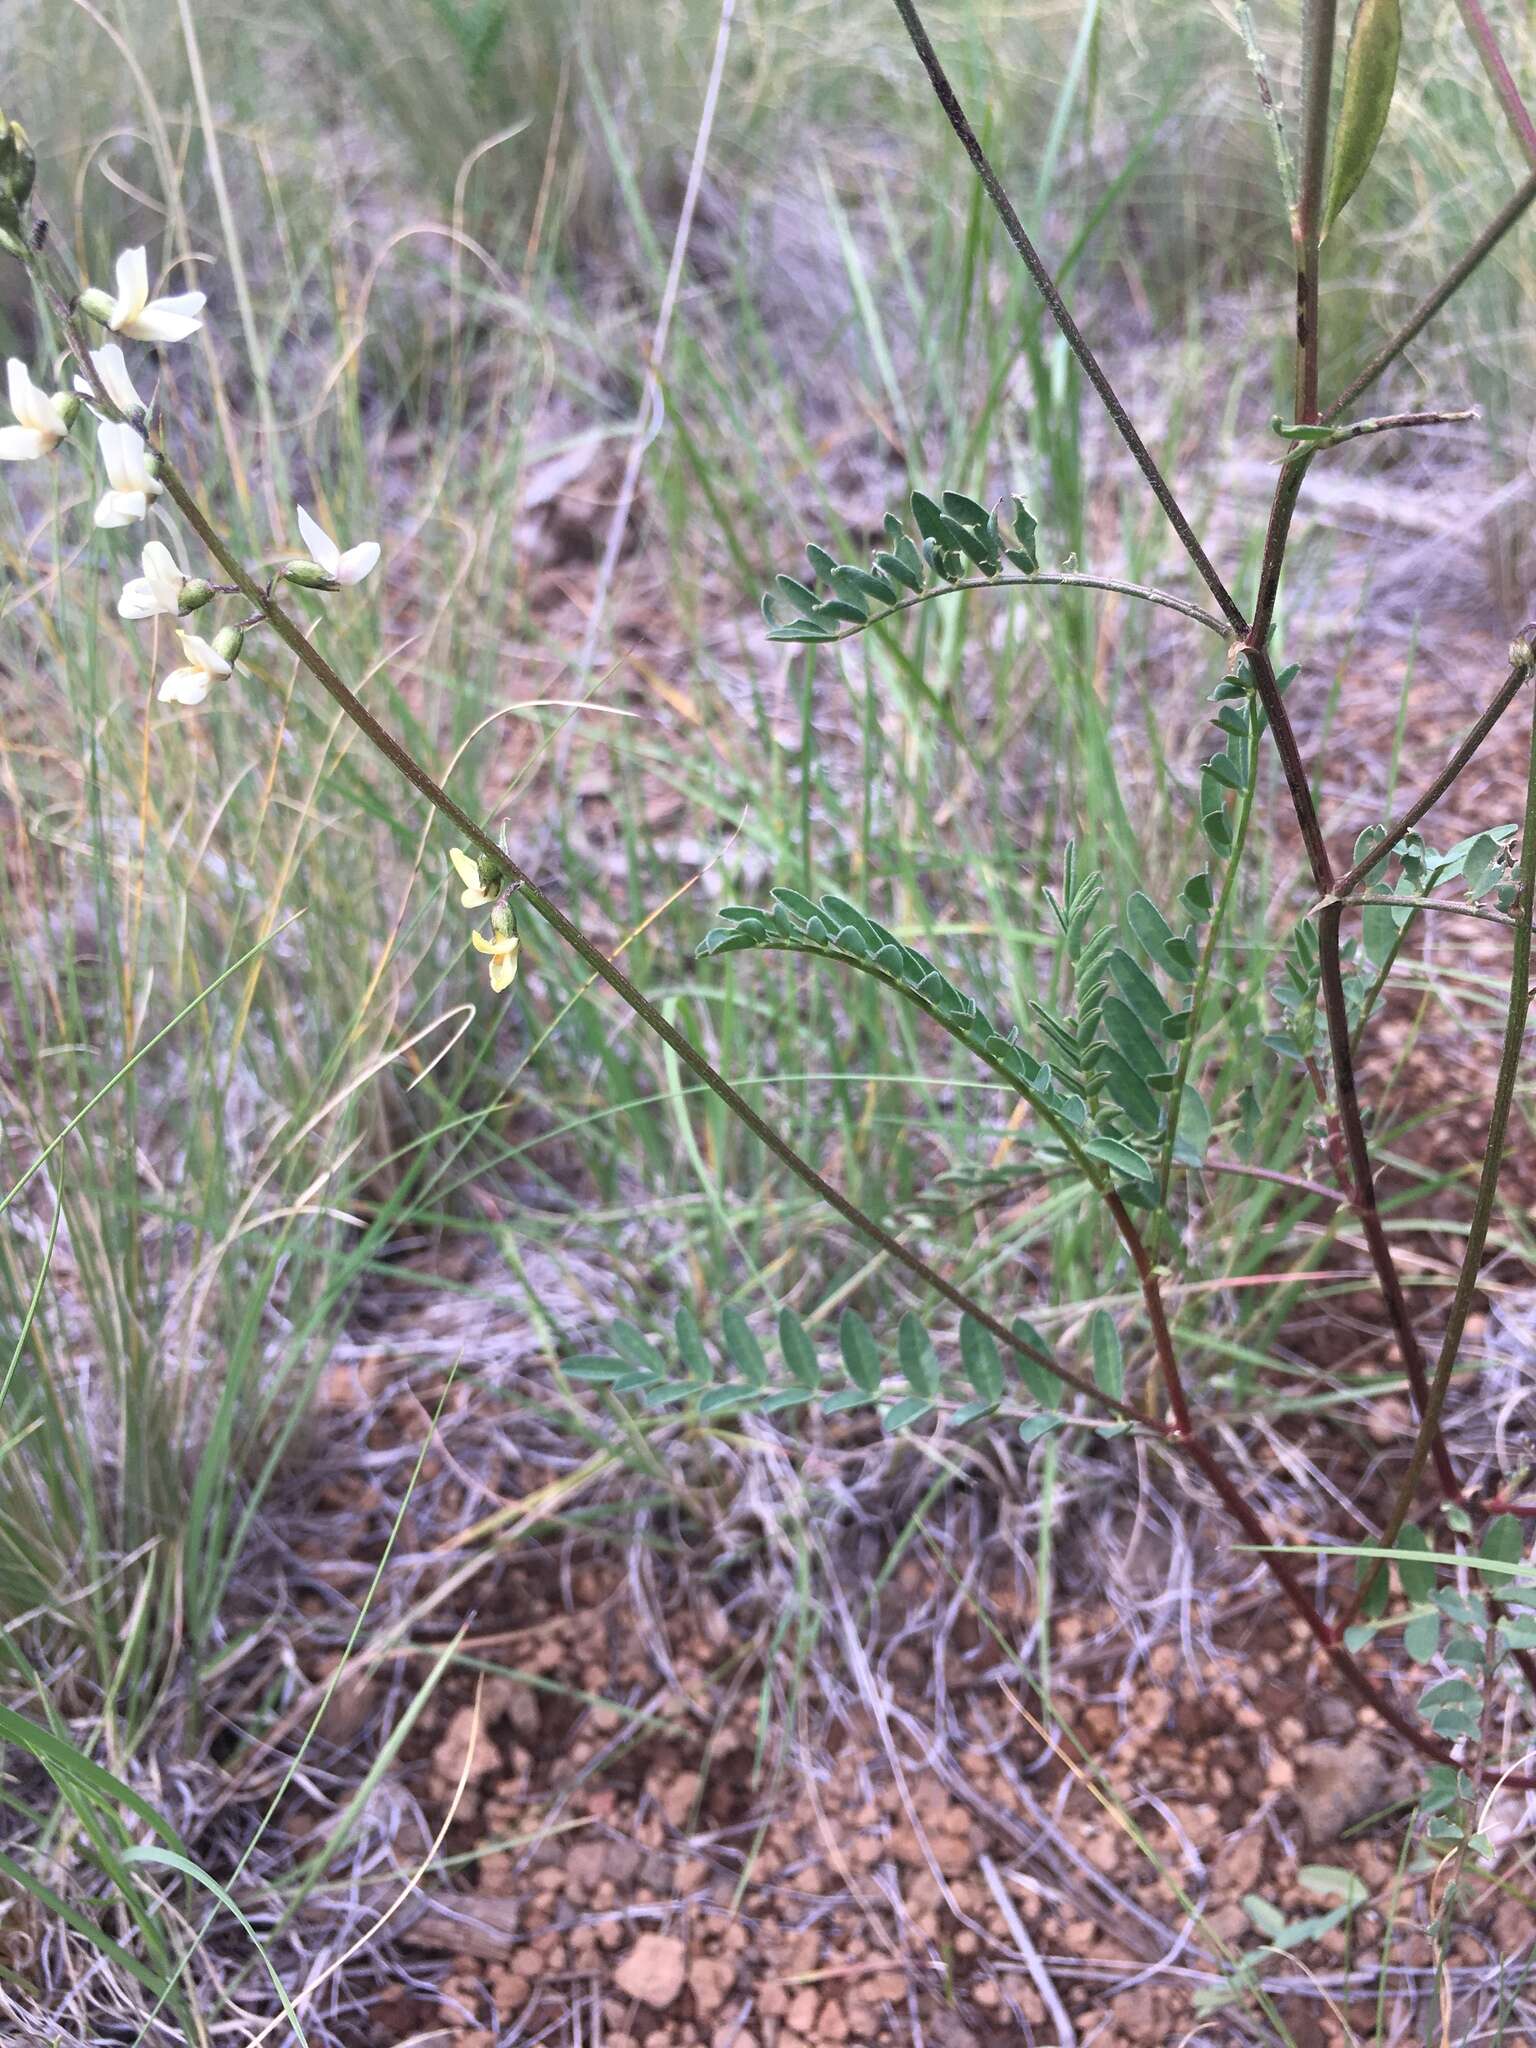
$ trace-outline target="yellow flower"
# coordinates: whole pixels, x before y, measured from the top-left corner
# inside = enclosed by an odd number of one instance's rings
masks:
[[[461,906],[467,909],[478,908],[494,902],[499,894],[499,889],[486,889],[482,884],[479,863],[471,854],[460,848],[451,848],[449,857],[454,870],[465,886],[460,898]]]
[[[472,943],[476,950],[489,956],[489,975],[492,989],[499,993],[511,987],[516,977],[520,944],[519,936],[515,930],[504,932],[494,930],[489,939],[477,930],[471,933]]]

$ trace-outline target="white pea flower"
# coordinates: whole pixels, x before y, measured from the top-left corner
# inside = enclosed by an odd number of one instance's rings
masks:
[[[207,641],[192,632],[177,631],[186,663],[166,676],[157,693],[160,701],[194,706],[202,702],[213,682],[226,679],[233,674],[233,663]]]
[[[15,357],[7,360],[8,399],[17,424],[0,429],[0,461],[29,461],[50,453],[67,434],[69,425],[63,401],[34,384],[24,363]]]
[[[297,514],[300,530],[312,562],[337,586],[356,585],[368,575],[379,560],[381,550],[378,542],[368,541],[359,543],[344,551],[318,524],[302,506],[297,506]]]
[[[499,889],[486,889],[482,883],[479,864],[475,857],[459,847],[449,850],[449,859],[464,887],[460,898],[461,906],[467,909],[483,907],[498,900]]]
[[[207,295],[196,291],[154,299],[150,299],[146,249],[139,247],[121,252],[116,263],[117,294],[104,315],[105,324],[116,333],[144,342],[163,343],[184,340],[199,330]]]
[[[131,379],[121,347],[115,343],[107,343],[99,350],[91,351],[90,359],[102,387],[118,411],[130,419],[146,408]],[[75,375],[74,389],[88,400],[96,399],[96,388],[84,375]]]
[[[94,516],[97,527],[110,528],[130,524],[146,515],[150,500],[160,495],[162,487],[149,470],[145,440],[134,428],[123,424],[103,420],[97,435],[110,486],[98,503]]]
[[[472,943],[476,950],[489,956],[489,978],[493,991],[500,993],[511,987],[516,977],[520,942],[516,929],[503,929],[497,918],[493,916],[493,931],[489,940],[477,930],[471,933]]]
[[[189,580],[167,547],[161,542],[151,541],[144,548],[141,559],[143,575],[127,582],[118,603],[118,614],[125,619],[141,620],[163,615],[177,616],[182,609],[182,594]]]

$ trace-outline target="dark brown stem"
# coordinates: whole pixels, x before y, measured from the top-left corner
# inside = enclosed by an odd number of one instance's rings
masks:
[[[1412,1319],[1376,1199],[1375,1180],[1356,1084],[1340,949],[1341,902],[1328,903],[1318,918],[1319,959],[1330,1048],[1334,1067],[1337,1113],[1348,1172],[1347,1193],[1363,1232],[1419,1416],[1427,1413],[1429,1391],[1427,1364]],[[1436,1473],[1444,1493],[1456,1493],[1456,1476],[1442,1437],[1436,1430],[1431,1441]]]
[[[1519,143],[1529,162],[1536,167],[1536,125],[1524,102],[1502,52],[1491,24],[1479,0],[1456,0],[1466,27],[1489,79]]]
[[[1293,1611],[1300,1617],[1342,1680],[1414,1749],[1442,1763],[1454,1760],[1451,1748],[1429,1734],[1372,1681],[1342,1642],[1342,1629],[1329,1623],[1306,1591],[1289,1557],[1276,1549],[1262,1519],[1211,1448],[1193,1433],[1188,1401],[1162,1298],[1159,1272],[1132,1218],[1116,1194],[1108,1195],[1108,1205],[1135,1264],[1173,1424],[1158,1431],[1169,1449],[1182,1451],[1207,1482],[1226,1511],[1263,1558]]]
[[[993,168],[937,56],[913,0],[893,0],[898,13],[929,78],[935,96],[972,163],[1005,230],[1056,323],[1225,619],[1237,635],[1246,630],[1242,614],[1191,527],[1171,488],[1128,415],[1116,391],[1077,326],[1053,278],[1028,235],[1007,192]]]

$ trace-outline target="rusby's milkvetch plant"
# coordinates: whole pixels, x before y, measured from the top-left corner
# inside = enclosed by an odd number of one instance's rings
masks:
[[[530,907],[787,1169],[960,1321],[937,1339],[915,1313],[903,1319],[895,1356],[904,1391],[887,1401],[887,1360],[852,1309],[840,1326],[841,1386],[827,1387],[812,1336],[788,1308],[778,1322],[786,1378],[775,1383],[759,1341],[734,1308],[722,1311],[722,1346],[735,1376],[721,1386],[700,1329],[678,1317],[678,1370],[641,1330],[615,1325],[612,1352],[571,1361],[573,1373],[650,1402],[690,1401],[702,1413],[777,1408],[876,1409],[885,1428],[996,1426],[1017,1399],[1002,1362],[1011,1356],[1030,1410],[1017,1425],[1027,1439],[1068,1427],[1131,1433],[1196,1473],[1345,1686],[1458,1789],[1487,1781],[1536,1788],[1526,1752],[1536,1731],[1510,1698],[1515,1757],[1494,1757],[1483,1700],[1506,1662],[1536,1692],[1536,1604],[1521,1531],[1536,1508],[1517,1478],[1479,1489],[1456,1467],[1441,1423],[1484,1256],[1527,1020],[1536,880],[1536,723],[1523,818],[1437,852],[1416,829],[1526,689],[1536,663],[1530,628],[1511,645],[1508,672],[1447,763],[1396,816],[1364,832],[1343,860],[1329,846],[1291,709],[1299,670],[1276,664],[1274,622],[1291,526],[1312,465],[1358,437],[1446,425],[1470,415],[1444,408],[1360,418],[1357,405],[1536,198],[1532,175],[1356,379],[1325,404],[1319,283],[1324,235],[1365,177],[1390,109],[1401,37],[1397,0],[1359,0],[1333,117],[1336,0],[1304,0],[1297,153],[1272,92],[1263,89],[1296,251],[1293,403],[1272,422],[1281,453],[1253,599],[1242,602],[1223,577],[1070,310],[951,86],[913,0],[894,0],[898,16],[1003,228],[1204,589],[1204,601],[1077,568],[1042,566],[1037,524],[1021,498],[993,505],[963,489],[914,493],[868,562],[842,562],[812,543],[805,577],[781,575],[765,604],[771,639],[805,648],[900,629],[908,612],[962,590],[1106,590],[1177,613],[1217,638],[1212,749],[1198,773],[1198,821],[1210,859],[1161,904],[1147,891],[1112,906],[1104,881],[1070,850],[1053,908],[1070,974],[1068,991],[1014,1019],[957,987],[940,964],[846,898],[779,887],[768,904],[727,906],[702,947],[708,957],[776,949],[869,976],[961,1045],[1024,1116],[1040,1162],[1110,1220],[1125,1282],[1141,1305],[1134,1320],[1098,1308],[1082,1318],[1084,1357],[1064,1357],[1006,1302],[1000,1312],[962,1289],[809,1163],[371,711],[280,600],[282,582],[326,595],[360,583],[380,560],[373,540],[343,546],[299,507],[305,553],[266,575],[241,560],[180,473],[150,378],[112,341],[93,347],[90,323],[150,348],[182,342],[201,328],[202,293],[152,299],[144,250],[118,258],[115,293],[77,285],[53,256],[32,198],[33,158],[21,129],[0,124],[0,244],[25,265],[94,413],[109,485],[95,520],[108,527],[171,513],[208,559],[199,577],[165,544],[151,543],[118,605],[126,618],[178,615],[238,597],[242,615],[208,637],[187,631],[161,697],[190,706],[233,677],[247,635],[268,632],[456,833],[447,859],[465,911],[489,910],[489,931],[470,936],[500,993],[517,974],[519,903]],[[1275,989],[1268,1055],[1292,1063],[1315,1094],[1327,1166],[1364,1242],[1416,1415],[1395,1500],[1350,1589],[1323,1604],[1321,1548],[1303,1566],[1273,1540],[1185,1368],[1164,1287],[1197,1177],[1213,1166],[1212,1133],[1237,1112],[1203,1097],[1197,1051],[1222,993],[1222,935],[1270,750],[1278,760],[1309,868],[1310,892]],[[1447,908],[1489,920],[1507,934],[1511,958],[1504,1048],[1463,1256],[1432,1365],[1382,1216],[1354,1057],[1410,923]],[[75,421],[18,363],[12,382],[16,460],[53,456]],[[1401,1628],[1405,1665],[1445,1657],[1455,1669],[1410,1704],[1361,1662],[1366,1646]],[[1517,133],[1536,164],[1536,123],[1499,83]],[[1478,1600],[1447,1582],[1442,1561],[1480,1573]],[[951,1402],[943,1351],[958,1358],[964,1400]],[[1424,1480],[1433,1486],[1434,1537],[1418,1525]]]

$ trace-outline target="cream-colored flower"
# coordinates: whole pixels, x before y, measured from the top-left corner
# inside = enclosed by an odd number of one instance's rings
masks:
[[[121,335],[144,342],[163,343],[185,340],[200,329],[206,295],[196,291],[154,299],[150,299],[146,249],[139,247],[121,252],[116,263],[117,294],[106,316],[105,325]]]
[[[476,950],[489,956],[489,976],[492,989],[498,993],[510,988],[516,978],[520,941],[516,930],[498,931],[494,929],[489,939],[476,930],[471,935],[472,943]]]
[[[180,613],[182,593],[188,580],[167,546],[160,542],[151,540],[144,548],[141,559],[143,575],[127,582],[119,599],[118,614],[125,619],[140,620],[162,615],[176,616]]]
[[[165,677],[157,693],[160,701],[194,706],[202,702],[214,681],[227,679],[233,672],[233,665],[208,642],[197,635],[186,631],[177,631],[186,663]]]
[[[24,363],[15,357],[7,360],[8,397],[17,424],[0,429],[0,461],[32,461],[50,453],[68,433],[68,421],[59,399],[34,384]]]
[[[499,889],[487,889],[482,885],[479,864],[475,857],[459,847],[449,850],[449,858],[455,872],[464,885],[460,900],[461,906],[467,909],[483,907],[497,900]]]
[[[371,541],[359,543],[344,551],[318,524],[302,506],[297,506],[297,516],[300,530],[312,561],[339,586],[355,585],[369,574],[379,559],[381,550],[378,543]]]
[[[146,408],[131,379],[122,350],[117,343],[109,343],[90,353],[91,363],[107,396],[122,414],[131,419]],[[83,375],[77,374],[74,380],[74,389],[89,401],[96,399],[96,387]]]
[[[124,424],[104,420],[99,427],[98,440],[110,486],[97,505],[94,517],[97,527],[110,528],[130,524],[146,515],[150,501],[161,494],[161,486],[149,471],[145,440],[135,429]]]

